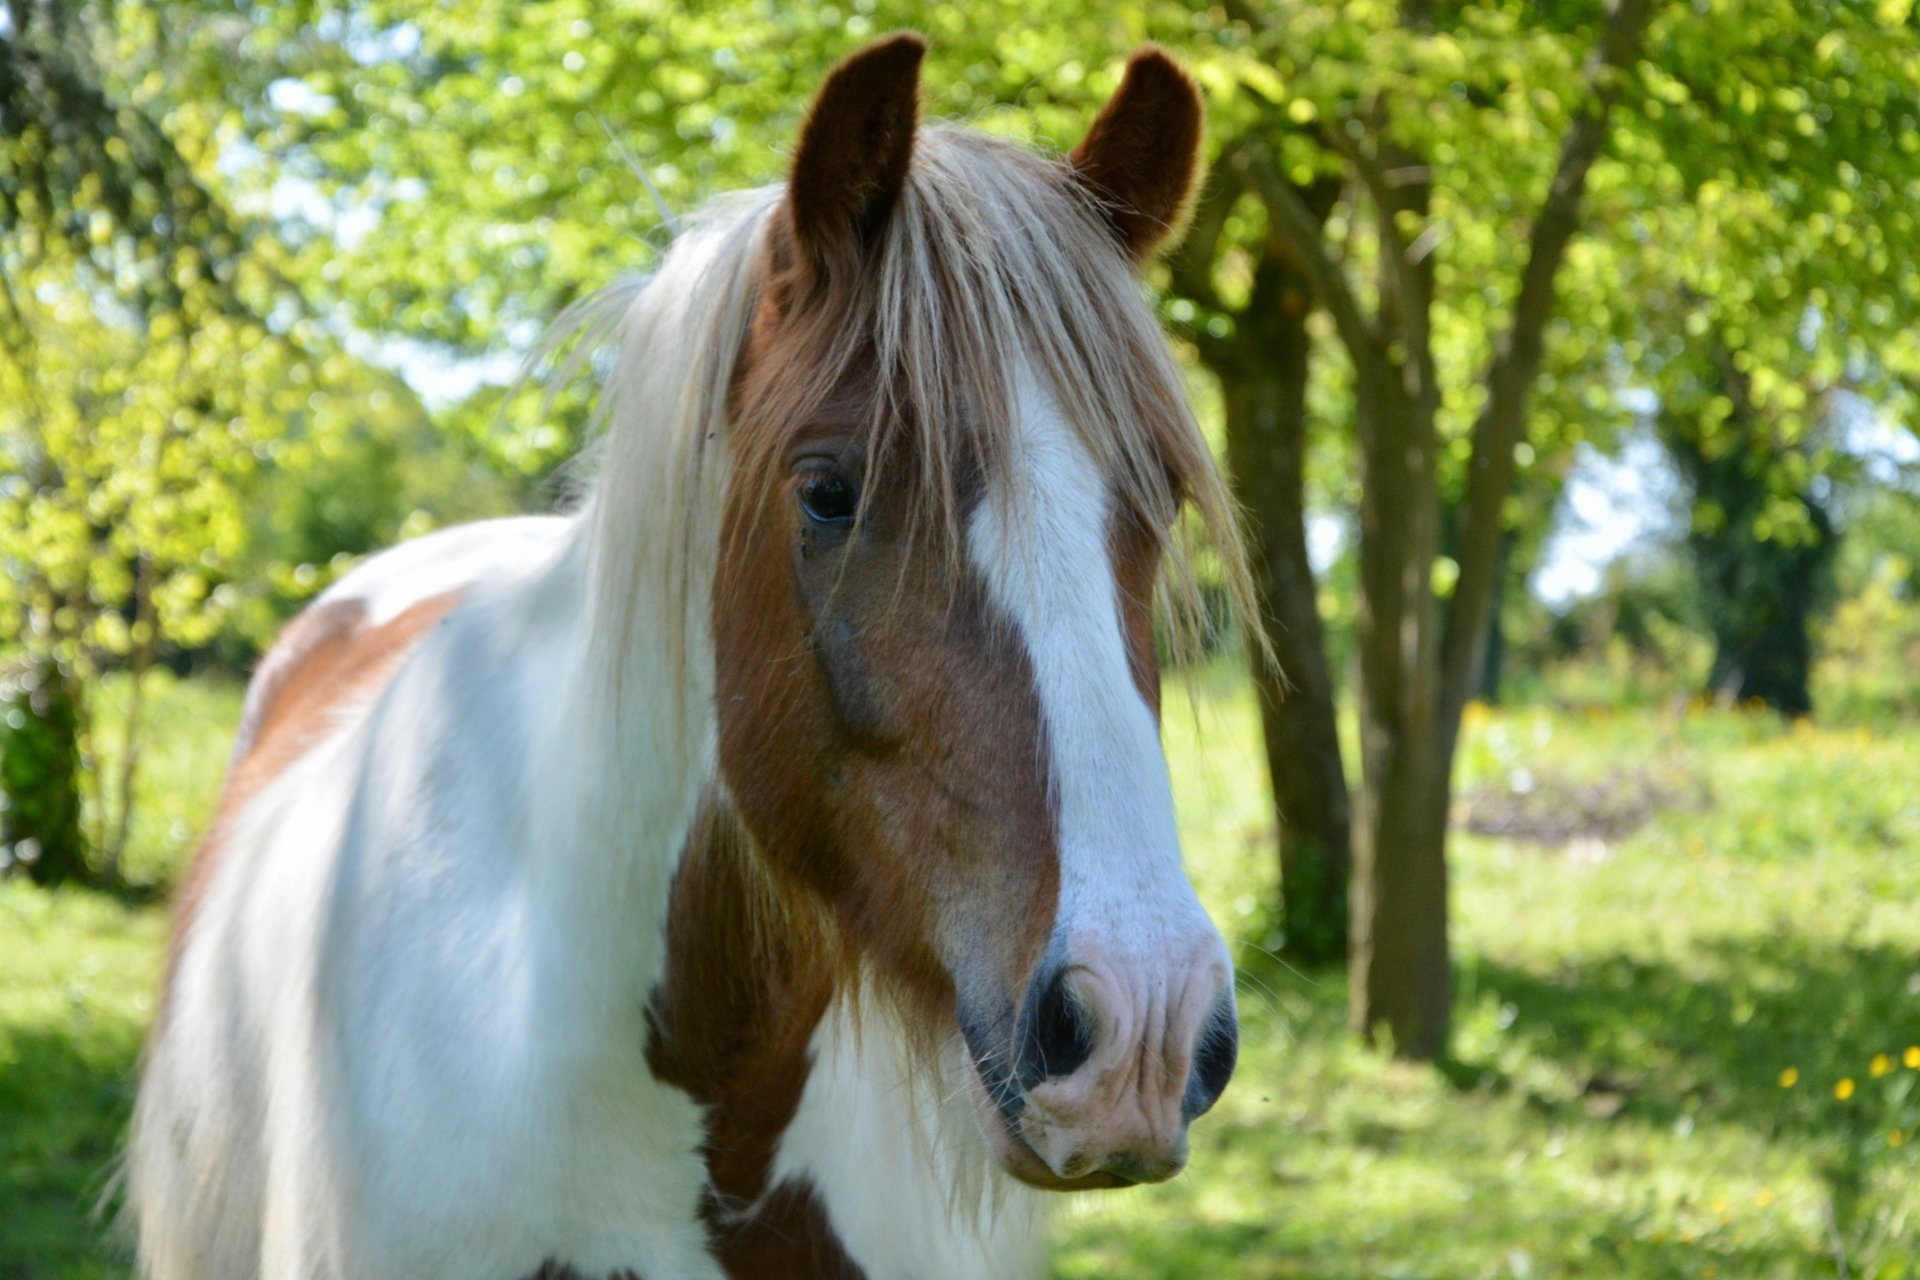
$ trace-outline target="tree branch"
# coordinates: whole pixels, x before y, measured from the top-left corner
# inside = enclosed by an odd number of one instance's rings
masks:
[[[1453,734],[1484,653],[1504,509],[1515,467],[1514,454],[1525,427],[1528,398],[1543,357],[1545,330],[1555,307],[1557,270],[1578,227],[1586,179],[1605,144],[1610,114],[1638,52],[1655,0],[1613,0],[1606,24],[1582,74],[1586,101],[1568,128],[1552,182],[1535,219],[1507,333],[1499,341],[1486,376],[1487,398],[1475,425],[1457,546],[1459,573],[1448,612],[1442,651],[1442,731]]]
[[[1322,141],[1349,163],[1375,204],[1380,240],[1380,253],[1387,282],[1398,305],[1388,309],[1397,321],[1397,336],[1413,359],[1427,347],[1424,319],[1430,310],[1412,275],[1414,252],[1396,222],[1396,211],[1404,203],[1396,196],[1394,177],[1380,167],[1376,157],[1367,153],[1346,131],[1344,123],[1319,130]]]
[[[1328,311],[1357,368],[1364,368],[1377,362],[1380,347],[1377,332],[1361,306],[1343,269],[1327,254],[1320,221],[1315,219],[1297,189],[1279,173],[1270,156],[1261,147],[1247,146],[1234,157],[1235,167],[1268,209],[1270,225],[1299,262],[1321,302]]]

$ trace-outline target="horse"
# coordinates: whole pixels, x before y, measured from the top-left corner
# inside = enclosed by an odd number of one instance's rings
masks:
[[[921,39],[899,34],[854,52],[820,84],[784,183],[716,200],[674,238],[650,277],[622,296],[594,480],[571,514],[455,526],[372,556],[291,621],[253,677],[217,814],[186,878],[132,1122],[125,1191],[142,1274],[157,1280],[1017,1277],[1038,1272],[1055,1194],[1164,1180],[1186,1163],[1189,1126],[1225,1089],[1237,1053],[1233,966],[1184,872],[1159,728],[1160,648],[1194,612],[1193,539],[1205,537],[1233,592],[1246,590],[1234,508],[1186,401],[1180,367],[1150,308],[1141,273],[1182,223],[1200,177],[1204,109],[1196,86],[1164,51],[1142,48],[1079,146],[1061,158],[918,115]]]

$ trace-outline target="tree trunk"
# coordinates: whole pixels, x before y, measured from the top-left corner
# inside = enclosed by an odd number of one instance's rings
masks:
[[[1737,614],[1722,614],[1715,620],[1716,651],[1710,683],[1713,690],[1744,704],[1757,702],[1788,716],[1808,716],[1813,710],[1810,676],[1813,657],[1811,622],[1831,560],[1833,537],[1827,532],[1811,543],[1792,545],[1756,543],[1752,549],[1759,563],[1771,563],[1772,590],[1747,601]]]
[[[1270,255],[1258,268],[1251,304],[1239,317],[1233,348],[1239,357],[1219,364],[1225,407],[1227,456],[1238,495],[1254,518],[1251,561],[1263,621],[1281,668],[1277,672],[1255,655],[1253,666],[1278,829],[1283,953],[1307,966],[1339,965],[1347,953],[1350,829],[1349,799],[1336,726],[1334,695],[1308,548],[1305,504],[1306,398],[1310,345],[1307,323],[1311,297],[1306,279]]]
[[[1362,1038],[1387,1042],[1400,1055],[1429,1060],[1445,1053],[1450,1028],[1451,991],[1446,854],[1446,821],[1451,765],[1448,738],[1442,731],[1440,612],[1432,581],[1440,549],[1442,512],[1437,473],[1439,390],[1432,344],[1434,260],[1405,242],[1400,229],[1427,221],[1432,188],[1423,163],[1381,131],[1372,157],[1355,152],[1374,203],[1380,239],[1380,341],[1356,359],[1356,415],[1361,459],[1359,659],[1363,781],[1355,832],[1351,1025]]]
[[[51,661],[30,666],[0,686],[0,844],[8,863],[22,864],[33,881],[47,885],[88,878],[87,848],[81,825],[80,719],[76,693],[68,677]]]
[[[1430,584],[1438,547],[1439,508],[1435,472],[1434,396],[1423,392],[1419,373],[1384,365],[1357,403],[1362,463],[1360,559],[1362,595],[1358,617],[1362,782],[1354,829],[1350,1018],[1355,1033],[1372,1042],[1389,1042],[1396,1054],[1428,1060],[1444,1054],[1450,1029],[1451,997],[1446,836],[1451,761],[1447,735],[1441,733],[1438,605]]]
[[[141,732],[146,687],[157,649],[157,629],[154,614],[153,588],[154,568],[151,557],[141,556],[135,581],[135,627],[136,645],[130,670],[129,700],[124,724],[117,794],[118,810],[111,827],[111,832],[101,843],[101,881],[113,885],[120,881],[122,860],[130,834],[136,805],[135,795],[141,752]],[[105,826],[106,789],[103,778],[97,792]]]

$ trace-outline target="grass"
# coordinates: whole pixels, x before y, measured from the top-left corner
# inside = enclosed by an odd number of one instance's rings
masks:
[[[1732,712],[1647,706],[1627,712],[1528,709],[1474,714],[1462,767],[1463,792],[1476,796],[1584,785],[1638,769],[1694,800],[1656,811],[1633,833],[1556,848],[1462,835],[1453,855],[1459,999],[1455,1059],[1437,1069],[1388,1062],[1352,1047],[1343,1030],[1345,986],[1253,957],[1243,970],[1243,1065],[1220,1108],[1196,1127],[1192,1170],[1169,1186],[1083,1199],[1065,1214],[1053,1269],[1058,1280],[1151,1278],[1808,1277],[1839,1275],[1920,1278],[1920,1072],[1902,1063],[1920,1030],[1920,732],[1901,720],[1815,728]],[[163,957],[165,909],[0,880],[0,1280],[125,1276],[126,1264],[92,1214],[126,1121],[132,1073]],[[1170,751],[1196,883],[1230,936],[1260,937],[1273,859],[1251,700],[1225,675],[1202,682],[1191,715],[1176,698],[1168,716]],[[210,807],[238,697],[231,687],[181,684],[156,699],[167,744],[156,741],[130,859],[137,875],[169,876]]]

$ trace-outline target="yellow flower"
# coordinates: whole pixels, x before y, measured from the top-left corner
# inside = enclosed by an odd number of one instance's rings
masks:
[[[1911,1069],[1920,1070],[1920,1045],[1911,1045],[1905,1051],[1902,1059],[1905,1066]]]
[[[1886,1053],[1877,1053],[1871,1060],[1869,1066],[1870,1074],[1875,1078],[1880,1078],[1890,1073],[1893,1069],[1892,1059]]]
[[[1850,1077],[1844,1077],[1836,1085],[1834,1089],[1834,1095],[1837,1100],[1846,1101],[1854,1095],[1855,1089],[1855,1081]]]
[[[1889,1133],[1887,1141],[1889,1146],[1896,1148],[1902,1145],[1905,1140],[1905,1134],[1899,1130],[1894,1130]]]
[[[1755,1195],[1754,1202],[1757,1207],[1764,1208],[1771,1204],[1774,1196],[1770,1190],[1763,1189]]]
[[[1797,1083],[1799,1076],[1797,1068],[1789,1067],[1782,1071],[1779,1077],[1779,1086],[1784,1089],[1792,1088]]]

